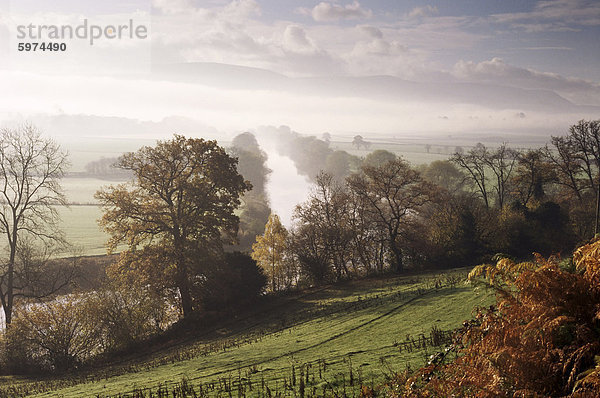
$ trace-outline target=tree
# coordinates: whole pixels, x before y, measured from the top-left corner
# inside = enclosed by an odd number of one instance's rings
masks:
[[[365,142],[362,136],[361,135],[357,135],[353,137],[352,145],[359,149],[362,147],[360,146],[365,146]]]
[[[233,212],[240,205],[240,196],[251,187],[236,170],[236,160],[228,155],[215,141],[208,141],[175,135],[173,139],[166,141],[159,141],[155,147],[145,147],[122,156],[117,166],[133,172],[134,180],[129,183],[110,187],[96,192],[96,197],[102,205],[104,213],[99,222],[111,236],[107,247],[112,251],[122,242],[129,247],[121,253],[120,259],[113,269],[113,274],[124,275],[133,274],[136,278],[166,292],[175,290],[184,319],[191,314],[195,306],[193,292],[201,283],[204,271],[212,258],[221,256],[223,244],[235,241],[239,219]]]
[[[240,219],[237,248],[238,250],[249,251],[255,239],[256,235],[263,233],[265,225],[271,212],[268,199],[266,188],[268,177],[271,171],[266,165],[267,161],[267,154],[260,147],[253,134],[247,132],[238,135],[233,139],[232,146],[229,150],[230,154],[238,159],[237,171],[252,185],[252,190],[245,193],[241,199],[242,203],[239,215]]]
[[[490,153],[482,158],[483,162],[491,171],[495,177],[495,184],[493,184],[493,189],[496,193],[496,204],[498,208],[503,209],[509,191],[509,183],[513,171],[519,157],[519,153],[517,151],[510,148],[504,143],[495,151]]]
[[[263,291],[267,282],[267,278],[263,270],[251,256],[245,253],[235,252],[225,252],[223,261],[219,263],[217,268],[212,270],[202,290],[203,300],[207,309],[215,311],[220,311],[231,308],[239,308],[250,305]]]
[[[155,291],[151,286],[109,283],[94,291],[87,293],[77,301],[78,307],[87,313],[86,318],[94,330],[98,331],[102,343],[101,345],[105,351],[113,351],[127,349],[164,330],[178,319],[173,305],[160,296],[160,292]]]
[[[245,150],[254,151],[259,150],[259,146],[255,136],[249,132],[245,132],[237,135],[232,141],[231,146],[237,148]]]
[[[452,194],[456,194],[464,188],[465,182],[464,176],[461,172],[451,161],[445,160],[436,160],[429,164],[424,170],[422,174],[424,179],[445,189]]]
[[[588,186],[591,191],[596,193],[596,205],[594,229],[594,234],[599,233],[600,209],[600,120],[590,121],[581,120],[576,124],[571,126],[569,130],[569,134],[568,138],[575,153],[575,157],[580,165],[580,169],[588,181]]]
[[[296,237],[311,241],[310,249],[322,252],[314,257],[323,259],[326,269],[331,269],[335,272],[335,276],[338,280],[343,276],[348,276],[349,272],[347,266],[353,254],[350,249],[352,237],[351,223],[349,219],[350,213],[350,207],[349,198],[343,186],[334,180],[333,176],[322,172],[317,176],[315,188],[306,202],[295,207],[294,218],[297,223]],[[303,246],[299,245],[301,251]],[[313,279],[317,281],[314,274]]]
[[[40,277],[48,278],[41,270],[46,262],[32,256],[34,252],[47,255],[58,245],[64,244],[64,239],[57,226],[59,219],[56,206],[67,204],[59,182],[68,166],[67,155],[54,141],[42,137],[40,132],[33,126],[27,125],[18,129],[5,129],[0,132],[0,233],[4,236],[8,254],[0,267],[0,299],[5,315],[5,321],[7,325],[11,323],[15,297],[34,297],[41,298],[54,293],[67,284],[68,280],[57,280],[51,283],[46,283],[44,289],[37,285]]]
[[[366,206],[366,210],[373,221],[386,231],[386,243],[391,254],[394,268],[398,272],[403,271],[403,245],[402,240],[413,223],[417,222],[420,208],[431,200],[434,190],[431,184],[424,181],[416,170],[412,169],[407,162],[401,159],[397,159],[378,167],[364,166],[361,173],[351,175],[348,179],[348,185],[355,195],[362,199]]]
[[[539,201],[545,196],[545,186],[555,179],[555,175],[550,164],[545,157],[542,149],[530,150],[520,154],[518,158],[518,166],[510,184],[514,187],[514,194],[524,206],[528,205],[532,199]]]
[[[577,124],[570,126],[568,136],[552,137],[552,143],[553,149],[546,147],[545,154],[554,166],[556,171],[558,184],[566,188],[566,191],[575,196],[579,202],[578,207],[585,213],[591,212],[591,199],[594,195],[596,200],[595,218],[586,216],[582,217],[595,221],[593,226],[595,233],[599,233],[598,224],[600,216],[600,120],[590,121],[581,120]]]
[[[269,217],[266,225],[264,235],[256,237],[256,242],[252,247],[252,257],[264,271],[270,280],[271,286],[271,291],[279,291],[282,287],[280,282],[286,248],[287,231],[280,221],[279,216],[272,213]]]
[[[351,155],[344,151],[335,151],[327,156],[324,171],[326,172],[339,181],[343,181],[350,173],[352,155]]]
[[[508,185],[514,168],[517,162],[518,156],[518,152],[510,148],[504,143],[496,150],[492,152],[487,149],[483,144],[479,143],[466,154],[456,152],[450,159],[466,172],[468,179],[475,185],[486,205],[486,207],[490,207],[490,201],[489,174],[491,173],[495,179],[491,189],[496,193],[495,205],[501,209],[505,204],[509,189]]]
[[[450,159],[466,172],[468,180],[474,184],[479,192],[487,208],[490,207],[488,181],[486,173],[487,169],[484,159],[489,156],[487,149],[483,144],[479,143],[466,154],[457,152]]]
[[[9,365],[20,371],[32,369],[18,369],[26,364],[30,367],[40,366],[62,371],[75,367],[83,360],[98,352],[101,334],[101,330],[89,317],[90,313],[86,308],[84,296],[71,296],[46,302],[35,302],[20,306],[13,323],[7,332],[9,343],[7,348],[10,356]]]
[[[364,159],[363,163],[364,165],[377,167],[382,165],[388,162],[396,159],[396,155],[393,153],[386,150],[379,149],[372,152],[367,155]]]

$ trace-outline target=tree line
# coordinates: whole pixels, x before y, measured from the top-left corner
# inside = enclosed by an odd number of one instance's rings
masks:
[[[415,168],[392,153],[382,150],[374,151],[363,159],[358,169],[345,178],[321,171],[315,178],[315,186],[307,201],[296,206],[293,225],[288,231],[274,214],[270,216],[264,235],[257,238],[252,254],[267,274],[272,291],[284,290],[296,285],[318,284],[390,271],[401,272],[406,268],[445,267],[472,265],[487,261],[495,254],[503,253],[516,258],[528,258],[535,252],[546,254],[571,251],[577,243],[590,238],[597,231],[600,154],[600,121],[582,121],[570,127],[567,136],[552,137],[551,143],[543,148],[520,150],[511,148],[505,143],[496,148],[489,148],[480,143],[468,151],[458,151],[447,161],[436,161],[426,166]],[[319,140],[312,138],[311,147]]]

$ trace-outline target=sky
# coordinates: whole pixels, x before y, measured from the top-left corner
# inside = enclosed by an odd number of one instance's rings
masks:
[[[358,132],[383,135],[404,135],[465,133],[521,133],[556,134],[580,119],[596,119],[600,114],[600,2],[594,0],[496,1],[305,0],[128,0],[124,1],[58,0],[0,0],[0,119],[4,123],[42,117],[87,115],[159,123],[177,116],[197,122],[198,130],[206,129],[226,136],[265,125],[285,125],[307,134],[331,133],[350,136]],[[19,36],[19,26],[37,28],[50,26],[79,28],[85,21],[102,29],[121,26],[142,27],[149,33],[143,38],[124,36],[119,39],[101,37],[90,43],[91,30],[85,38]],[[19,43],[51,41],[66,44],[66,51],[17,51]]]

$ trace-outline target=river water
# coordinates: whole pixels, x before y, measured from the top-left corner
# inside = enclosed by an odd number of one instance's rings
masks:
[[[293,162],[289,157],[278,154],[274,148],[260,144],[266,150],[268,155],[267,166],[272,170],[267,185],[267,190],[269,194],[271,210],[279,216],[283,225],[289,228],[292,223],[292,217],[295,206],[305,201],[310,193],[312,185],[306,177],[298,174],[295,166]]]

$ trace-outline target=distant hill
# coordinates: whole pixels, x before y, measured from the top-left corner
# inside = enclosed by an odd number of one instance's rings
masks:
[[[528,89],[484,83],[475,83],[448,81],[424,82],[411,81],[392,76],[382,76],[346,77],[334,76],[294,78],[259,68],[213,63],[182,63],[157,65],[153,67],[151,78],[163,80],[201,84],[211,86],[250,90],[273,90],[328,96],[343,96],[404,101],[418,101],[436,103],[444,102],[480,105],[495,109],[519,109],[535,111],[582,112],[600,111],[600,107],[580,105],[574,104],[553,91],[537,89]]]

